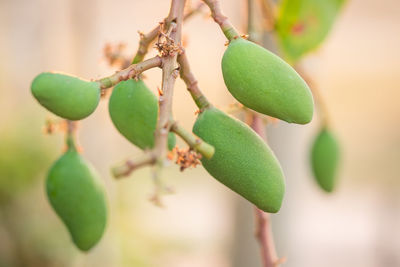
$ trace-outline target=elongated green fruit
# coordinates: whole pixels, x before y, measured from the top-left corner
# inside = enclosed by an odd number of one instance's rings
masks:
[[[311,121],[313,114],[313,100],[312,95],[307,85],[304,81],[293,68],[277,56],[260,46],[252,42],[239,38],[235,40],[232,40],[224,54],[222,61],[222,70],[225,83],[231,94],[242,104],[258,112],[292,123],[305,124]]]
[[[105,229],[107,213],[106,203],[104,189],[99,178],[97,173],[92,166],[88,163],[78,154],[74,148],[70,148],[50,169],[47,179],[47,192],[49,201],[56,212],[68,229],[75,245],[81,250],[86,251],[92,248],[101,238]]]
[[[197,119],[193,128],[193,132],[207,142],[215,147],[215,155],[210,159],[201,158],[202,163],[205,168],[211,175],[222,183],[248,200],[264,211],[274,213],[279,211],[284,195],[285,188],[284,181],[284,176],[279,163],[273,153],[262,139],[250,128],[242,122],[229,116],[217,109],[213,108],[209,108],[202,112]]]
[[[90,115],[96,108],[100,99],[100,87],[98,83],[84,80],[77,77],[70,76],[65,74],[45,72],[38,75],[33,81],[31,87],[32,93],[39,103],[54,114],[69,120],[80,120]]]
[[[143,81],[128,80],[119,83],[113,90],[112,94],[109,101],[109,113],[113,123],[120,133],[132,143],[142,149],[148,149],[154,147],[154,132],[155,132],[158,115],[158,102],[157,98],[146,86]],[[172,149],[175,145],[176,139],[174,134],[169,133],[168,140],[169,149]]]
[[[340,153],[338,144],[335,138],[327,128],[323,128],[319,133],[313,144],[311,154],[311,164],[313,173],[316,180],[320,187],[327,192],[332,192],[334,188],[335,182],[335,175],[336,173],[340,155],[338,154]]]

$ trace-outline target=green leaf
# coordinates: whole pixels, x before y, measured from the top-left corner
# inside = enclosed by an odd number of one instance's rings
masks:
[[[276,24],[279,41],[285,57],[293,64],[306,54],[316,49],[324,40],[330,31],[337,16],[345,0],[282,0],[280,5],[278,18]]]

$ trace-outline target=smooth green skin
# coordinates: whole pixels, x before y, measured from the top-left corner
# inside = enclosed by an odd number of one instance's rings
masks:
[[[112,94],[109,101],[109,113],[113,123],[119,132],[132,143],[142,149],[148,149],[154,147],[154,132],[155,132],[158,115],[158,102],[157,98],[148,88],[143,81],[128,80],[119,83],[113,90]],[[168,138],[168,146],[171,150],[175,145],[176,139],[174,133],[169,133]]]
[[[312,95],[307,85],[304,81],[293,68],[277,56],[260,46],[252,42],[239,38],[230,43],[224,54],[222,61],[222,70],[225,83],[231,94],[241,103],[249,108],[261,113],[292,123],[305,124],[311,121],[313,114],[313,110],[314,104]]]
[[[313,173],[316,180],[319,185],[324,191],[328,192],[332,192],[334,188],[335,182],[335,177],[339,160],[340,154],[339,147],[337,142],[335,138],[327,129],[323,128],[319,133],[313,144],[311,152],[311,164]]]
[[[285,58],[292,62],[296,62],[297,61],[309,52],[314,50],[325,40],[331,29],[339,12],[345,1],[341,0],[283,0],[279,12],[276,24],[279,39]]]
[[[41,105],[53,113],[63,118],[71,120],[80,120],[90,115],[97,108],[100,98],[100,85],[96,82],[92,82],[64,74],[46,72],[38,75],[32,82],[31,89],[33,95]]]
[[[254,204],[263,211],[274,213],[278,212],[281,206],[285,190],[284,175],[278,161],[271,150],[266,144],[252,129],[242,122],[227,115],[218,109],[210,108],[202,112],[197,119],[193,128],[193,132],[205,141],[215,147],[215,154],[210,160],[203,158],[201,160],[204,167],[213,177]]]
[[[107,209],[104,189],[102,184],[95,169],[89,164],[72,148],[67,151],[61,158],[54,163],[49,172],[47,179],[47,190],[48,198],[53,208],[69,230],[71,236],[73,241],[78,248],[83,251],[87,251],[93,247],[101,238],[105,230],[107,215]]]

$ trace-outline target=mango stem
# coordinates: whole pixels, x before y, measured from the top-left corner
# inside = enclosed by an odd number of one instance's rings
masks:
[[[67,125],[66,139],[66,143],[68,150],[71,149],[76,150],[75,135],[76,131],[77,123],[76,121],[66,120],[65,121]]]
[[[200,110],[203,110],[211,106],[210,102],[209,102],[205,96],[201,91],[198,85],[198,82],[191,70],[188,59],[186,55],[185,50],[183,50],[181,54],[178,57],[178,62],[180,66],[180,76],[182,80],[184,80],[188,90],[197,106],[198,106]]]
[[[231,41],[236,38],[239,37],[239,33],[231,23],[228,18],[228,17],[223,14],[220,5],[220,1],[218,0],[203,0],[204,3],[210,8],[211,14],[211,15],[214,20],[220,27],[226,37],[229,41]]]

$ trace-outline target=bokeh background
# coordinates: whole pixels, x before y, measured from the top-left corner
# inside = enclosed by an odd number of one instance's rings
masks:
[[[165,208],[157,208],[147,200],[153,191],[149,168],[145,168],[120,181],[113,180],[109,173],[109,167],[129,156],[138,156],[141,152],[117,133],[108,115],[107,100],[103,100],[94,114],[80,123],[79,136],[84,155],[99,170],[106,185],[109,204],[109,222],[104,238],[89,254],[81,254],[72,244],[66,230],[48,204],[44,189],[44,181],[48,167],[64,150],[62,132],[46,136],[43,131],[46,118],[56,119],[36,103],[30,93],[30,81],[41,71],[60,70],[87,78],[97,78],[113,72],[102,56],[105,43],[126,42],[128,56],[136,50],[139,37],[137,31],[149,31],[168,13],[169,1],[99,0],[0,0],[0,266],[98,266],[249,267],[260,266],[259,251],[254,236],[253,209],[251,205],[214,180],[200,167],[180,172],[173,163],[164,171],[163,180],[177,192],[163,198]],[[324,194],[312,179],[308,162],[310,145],[318,127],[318,115],[310,125],[298,126],[282,122],[268,126],[268,140],[282,164],[286,176],[287,192],[281,212],[273,216],[273,228],[279,256],[287,257],[286,266],[336,266],[389,267],[400,266],[400,52],[400,2],[396,0],[349,0],[324,45],[317,51],[303,60],[303,65],[320,89],[330,111],[334,131],[340,141],[343,154],[336,191],[330,195]],[[220,31],[206,13],[188,21],[184,28],[187,44],[187,54],[201,87],[212,102],[222,109],[235,101],[224,87],[220,66],[225,40]],[[194,121],[196,109],[182,82],[178,79],[174,102],[174,116],[189,130]],[[245,0],[221,0],[223,8],[234,24],[244,32],[245,18]],[[155,91],[160,82],[160,70],[146,72],[148,86]]]

